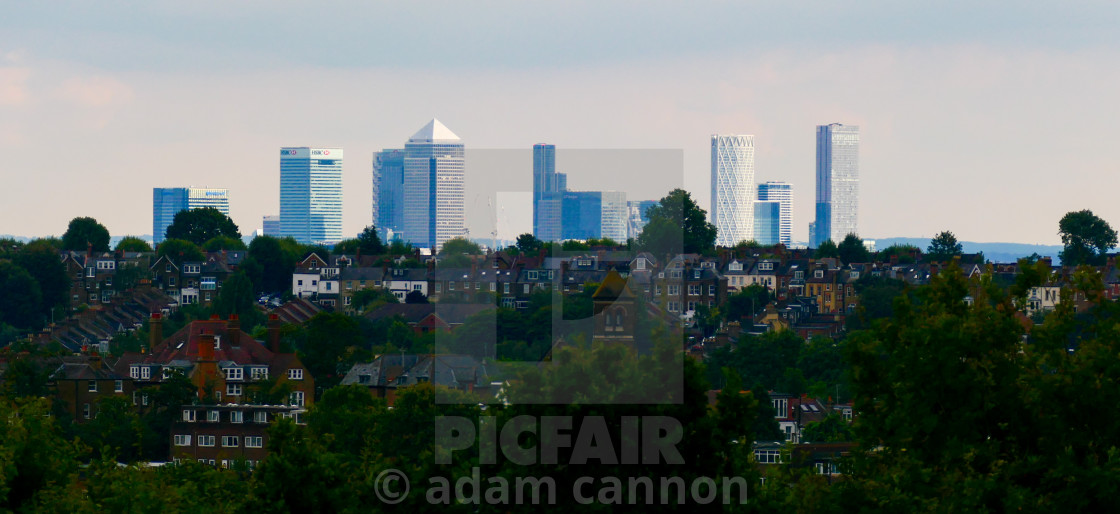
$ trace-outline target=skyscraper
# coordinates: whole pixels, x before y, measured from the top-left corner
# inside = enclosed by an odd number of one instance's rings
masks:
[[[538,144],[533,146],[533,233],[536,238],[542,241],[560,241],[562,233],[561,223],[562,219],[561,209],[563,193],[566,189],[566,174],[555,172],[555,146],[550,144]]]
[[[565,191],[562,195],[562,239],[571,239],[582,240],[608,238],[620,243],[626,242],[628,231],[629,210],[625,192],[609,191],[605,192],[595,191]]]
[[[642,230],[649,220],[647,211],[651,207],[659,203],[653,200],[643,200],[641,201],[628,201],[629,218],[628,221],[628,237],[636,239],[640,234]]]
[[[405,145],[403,163],[403,238],[418,247],[438,249],[449,239],[465,236],[465,148],[459,137],[434,118],[410,138]]]
[[[400,235],[403,230],[404,204],[403,197],[404,171],[404,149],[387,149],[373,154],[373,223],[378,230],[379,235],[383,241],[388,241],[393,237]]]
[[[229,216],[229,189],[200,188],[188,187],[186,188],[153,188],[153,243],[158,244],[163,241],[168,227],[173,223],[174,217],[180,211],[206,207],[212,207]]]
[[[849,233],[858,234],[859,158],[859,127],[835,123],[817,127],[816,144],[816,219],[811,231],[815,235],[809,243],[815,248],[828,239],[838,243]]]
[[[780,243],[781,229],[781,202],[775,201],[759,201],[754,203],[754,240],[761,245],[766,246],[772,246]]]
[[[785,182],[768,182],[758,185],[758,192],[757,201],[762,202],[780,202],[779,231],[778,241],[771,244],[781,244],[790,247],[792,240],[792,185]],[[756,233],[755,239],[763,243]]]
[[[264,215],[262,221],[262,234],[266,236],[279,237],[281,233],[280,224],[280,215]]]
[[[753,135],[712,135],[711,140],[711,206],[713,223],[717,229],[717,237],[716,244],[720,246],[733,246],[740,242],[753,239],[753,222],[755,194],[754,189],[754,146]]]
[[[342,240],[342,173],[343,151],[339,148],[285,147],[281,149],[280,170],[280,230],[282,236],[290,236],[305,244],[330,244]]]

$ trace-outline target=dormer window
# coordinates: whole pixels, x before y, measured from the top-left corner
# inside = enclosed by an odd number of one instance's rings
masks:
[[[759,265],[759,270],[764,271],[769,271],[773,270],[773,263],[771,262],[761,262]]]
[[[814,275],[815,278],[823,278],[824,273],[823,270],[815,270]]]

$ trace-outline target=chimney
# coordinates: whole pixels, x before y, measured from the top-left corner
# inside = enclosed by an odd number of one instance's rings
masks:
[[[231,347],[238,347],[240,338],[241,327],[238,315],[236,314],[230,314],[227,325],[227,338]]]
[[[154,352],[154,348],[161,343],[163,339],[162,328],[162,313],[156,312],[151,314],[149,322],[149,350]]]
[[[199,336],[198,349],[198,362],[213,362],[215,358],[215,335],[207,333]]]
[[[280,329],[282,324],[277,314],[269,314],[267,322],[267,341],[269,350],[275,353],[280,353]]]
[[[217,314],[212,314],[209,319],[212,321],[220,321],[221,319],[219,315]]]

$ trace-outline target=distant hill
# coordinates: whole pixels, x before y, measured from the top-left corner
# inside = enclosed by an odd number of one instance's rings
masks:
[[[1062,245],[1039,245],[1016,243],[980,242],[961,241],[964,253],[983,252],[986,259],[992,262],[1014,262],[1020,258],[1027,257],[1035,253],[1043,257],[1051,257],[1054,263],[1058,264],[1060,260],[1058,254],[1063,249]],[[891,238],[868,238],[876,241],[876,249],[881,250],[896,244],[909,244],[917,247],[924,252],[930,244],[931,238],[916,238],[895,237]]]

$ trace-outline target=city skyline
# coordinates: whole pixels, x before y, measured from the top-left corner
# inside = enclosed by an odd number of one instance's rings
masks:
[[[280,195],[279,226],[281,236],[291,236],[301,243],[332,244],[343,239],[342,222],[343,199],[342,194],[342,181],[344,154],[343,148],[285,147],[280,149],[279,170]],[[242,233],[252,233],[251,229]]]
[[[437,115],[478,148],[527,148],[542,140],[567,148],[664,148],[684,151],[683,186],[710,212],[708,134],[750,132],[757,138],[756,181],[786,180],[806,192],[795,206],[793,239],[804,241],[815,209],[808,192],[814,181],[813,126],[837,120],[863,127],[861,229],[864,237],[929,237],[944,229],[974,241],[1058,242],[1054,220],[1070,210],[1090,209],[1107,219],[1120,221],[1120,209],[1106,192],[1120,185],[1109,150],[1120,72],[1106,65],[1120,55],[1120,35],[1110,28],[1120,6],[1091,2],[1060,10],[1002,4],[896,7],[880,1],[842,7],[831,3],[734,5],[701,2],[686,6],[654,1],[644,9],[576,2],[565,6],[516,5],[496,19],[469,5],[443,4],[408,34],[417,16],[404,6],[356,5],[309,12],[297,24],[289,9],[152,2],[141,6],[64,4],[19,6],[0,20],[0,141],[8,177],[19,176],[19,186],[0,191],[0,233],[28,236],[60,235],[73,216],[93,216],[117,235],[149,233],[148,195],[167,178],[230,189],[232,219],[248,232],[279,209],[274,156],[279,145],[338,145],[353,153],[344,166],[344,236],[356,234],[370,222],[370,154],[399,145],[401,131]],[[997,222],[1022,203],[1034,205],[1014,227]],[[27,217],[47,197],[59,206]],[[522,191],[532,189],[529,176],[511,178]],[[310,30],[330,31],[331,38],[300,38]],[[951,198],[956,209],[927,215]],[[383,20],[382,30],[368,31],[369,19]],[[89,202],[90,197],[112,197],[114,202]],[[1051,128],[1038,145],[1040,126]],[[414,44],[398,47],[405,34]]]
[[[206,188],[186,187],[164,188],[155,187],[153,191],[152,224],[152,240],[154,245],[163,241],[167,228],[173,223],[175,215],[180,211],[200,208],[211,207],[228,216],[230,206],[229,189],[217,188]]]

